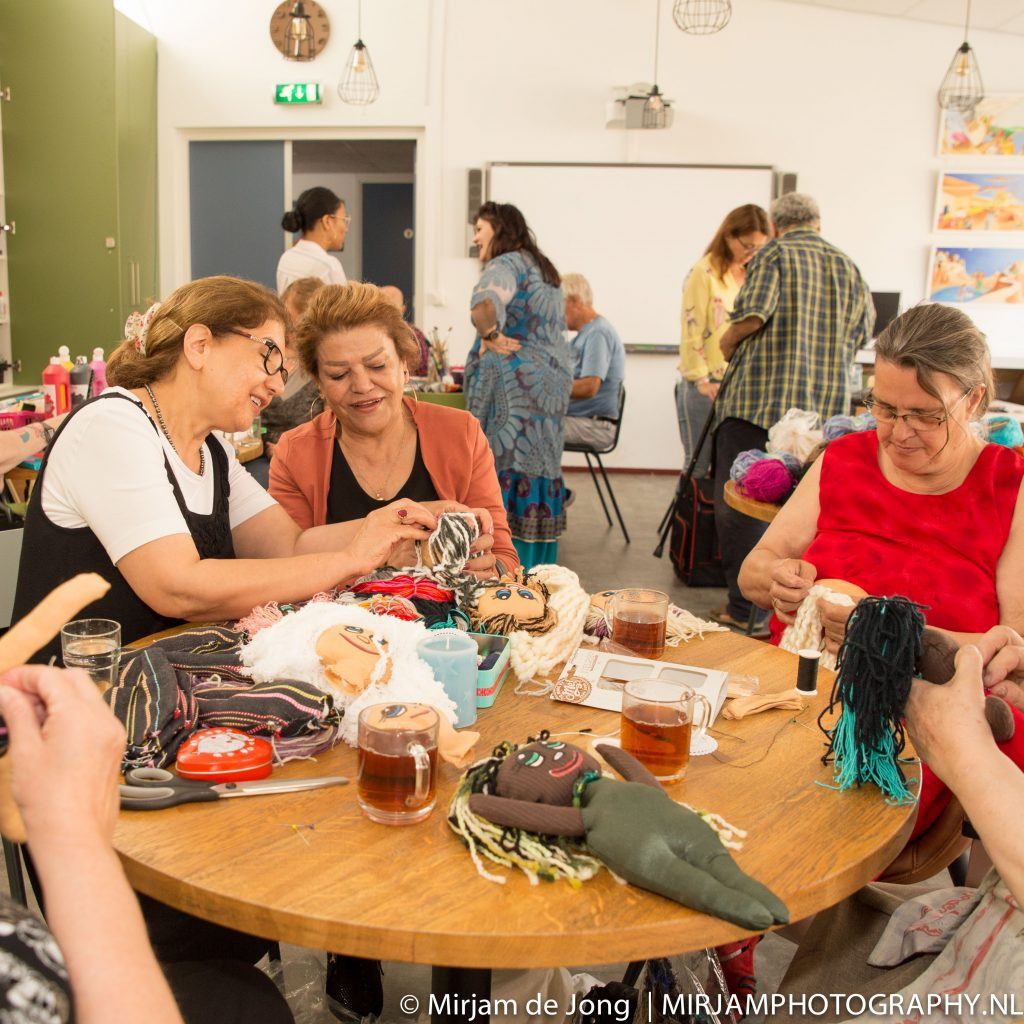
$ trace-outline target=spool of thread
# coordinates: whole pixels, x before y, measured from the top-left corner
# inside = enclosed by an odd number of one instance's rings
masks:
[[[799,659],[796,689],[802,693],[817,694],[817,679],[821,652],[813,649],[803,649],[798,652]]]
[[[853,416],[839,414],[832,417],[823,425],[823,436],[825,440],[830,441],[860,430],[857,420]]]
[[[793,475],[784,463],[777,458],[772,457],[756,461],[739,482],[744,493],[755,500],[770,503],[777,503],[787,497],[794,487],[795,480]]]
[[[762,460],[768,457],[767,453],[761,450],[748,450],[739,453],[734,460],[730,472],[730,478],[736,483],[740,483],[746,475],[749,470],[757,461]]]

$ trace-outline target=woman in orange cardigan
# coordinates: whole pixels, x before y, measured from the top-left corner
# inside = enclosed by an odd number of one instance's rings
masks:
[[[328,285],[317,291],[296,330],[295,343],[302,364],[325,398],[326,409],[319,417],[281,435],[270,466],[270,493],[300,526],[353,522],[401,496],[419,502],[434,512],[467,508],[477,513],[482,531],[468,568],[480,575],[494,575],[498,559],[510,570],[519,564],[508,526],[491,450],[477,420],[467,412],[402,398],[409,376],[408,363],[420,356],[417,342],[397,309],[382,298],[379,288],[368,284]]]

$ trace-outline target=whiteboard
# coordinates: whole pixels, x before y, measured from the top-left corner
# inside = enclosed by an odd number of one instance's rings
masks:
[[[753,202],[767,209],[773,194],[774,172],[770,166],[743,167],[695,165],[494,163],[487,165],[488,199],[514,204],[522,211],[541,248],[561,273],[582,273],[593,287],[595,308],[613,323],[626,344],[679,345],[682,282],[712,238],[725,214],[737,206]]]

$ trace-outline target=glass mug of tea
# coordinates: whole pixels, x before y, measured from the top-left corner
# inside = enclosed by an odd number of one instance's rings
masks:
[[[437,711],[431,706],[417,703],[372,705],[362,710],[358,720],[358,764],[357,795],[361,809],[373,821],[384,824],[401,825],[417,823],[428,817],[435,806],[439,719]]]
[[[628,682],[623,691],[622,712],[620,728],[620,746],[647,767],[660,782],[677,781],[684,778],[688,764],[695,715],[700,718],[697,735],[702,735],[710,725],[712,714],[711,706],[706,697],[684,684],[658,679],[641,679]]]
[[[664,654],[669,596],[663,592],[647,589],[624,589],[616,592],[609,597],[604,613],[611,640],[625,647],[641,658],[658,659]]]

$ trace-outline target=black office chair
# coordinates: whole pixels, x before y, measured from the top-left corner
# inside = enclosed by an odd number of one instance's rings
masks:
[[[590,474],[594,482],[608,525],[612,526],[612,520],[591,458],[596,461],[623,534],[627,544],[631,541],[600,456],[614,451],[617,446],[621,429],[625,399],[626,395],[624,385],[620,385],[618,411],[615,421],[615,432],[610,445],[599,449],[591,445],[579,443],[567,443],[564,447],[564,451],[584,454]]]

